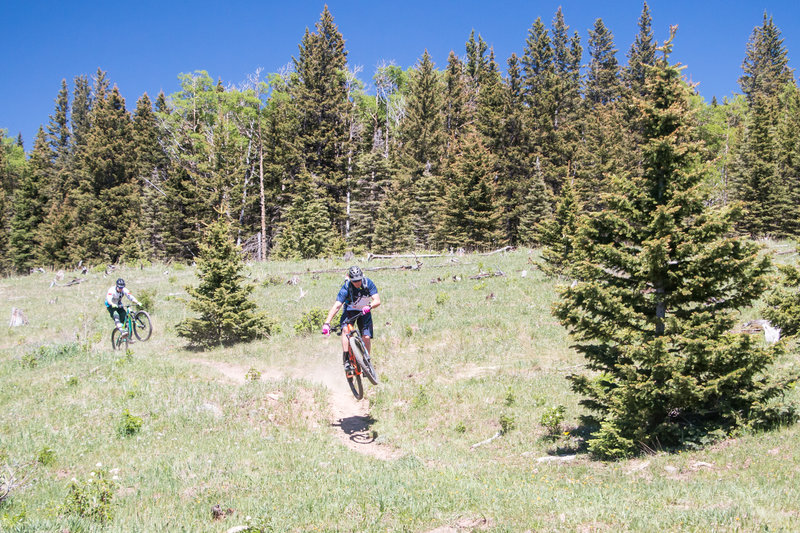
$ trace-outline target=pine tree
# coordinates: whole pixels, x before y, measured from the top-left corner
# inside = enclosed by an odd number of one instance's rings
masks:
[[[746,122],[745,136],[739,151],[734,178],[736,185],[736,198],[744,204],[746,215],[740,220],[740,226],[753,235],[762,236],[783,232],[780,223],[782,212],[781,190],[778,173],[776,130],[775,125],[771,118],[770,100],[766,95],[758,94],[755,98]]]
[[[780,283],[769,293],[763,312],[765,317],[776,327],[780,328],[782,336],[797,336],[800,332],[800,268],[796,265],[778,265],[781,275]]]
[[[579,203],[585,210],[598,211],[603,208],[602,197],[610,182],[610,176],[615,170],[624,167],[625,147],[629,145],[624,136],[623,114],[621,101],[622,89],[619,67],[615,56],[616,52],[611,32],[607,29],[601,19],[597,19],[589,37],[590,61],[586,83],[585,108],[582,121],[582,142],[575,174],[575,191]]]
[[[786,233],[796,238],[800,235],[800,89],[793,83],[788,83],[782,96],[781,107],[783,111],[778,131],[779,152],[778,171],[782,186],[782,207],[781,220],[779,224],[782,233]]]
[[[349,125],[349,115],[353,111],[348,96],[345,41],[335,24],[326,5],[314,33],[310,33],[307,28],[299,49],[299,57],[293,60],[297,77],[290,87],[293,102],[298,118],[297,147],[307,172],[311,174],[328,197],[325,203],[330,212],[330,219],[344,236],[346,219],[345,202],[347,193],[348,155],[352,152]]]
[[[645,1],[638,23],[639,31],[627,55],[628,63],[624,71],[624,79],[628,88],[636,95],[643,95],[645,90],[645,80],[647,69],[655,64],[656,56],[656,45],[652,29],[652,19],[648,5]]]
[[[542,246],[542,257],[543,261],[540,267],[545,273],[551,276],[569,275],[571,267],[575,259],[575,241],[578,231],[578,223],[579,205],[576,200],[571,184],[566,182],[562,191],[562,195],[556,207],[554,215],[551,219],[544,219],[536,229],[538,234],[535,242],[539,242]]]
[[[602,457],[620,457],[635,453],[641,447],[678,446],[716,431],[746,425],[761,427],[775,420],[766,402],[780,395],[785,383],[764,377],[778,350],[762,346],[747,335],[730,333],[739,310],[755,301],[764,290],[770,262],[754,243],[729,236],[737,209],[712,209],[707,206],[706,172],[693,134],[689,112],[690,89],[681,79],[680,69],[667,63],[672,39],[664,44],[664,57],[647,77],[647,98],[639,102],[646,133],[642,174],[616,180],[605,211],[593,215],[582,224],[576,243],[576,261],[570,273],[577,281],[563,291],[553,313],[569,328],[594,375],[571,375],[574,390],[587,397],[582,403],[596,413],[591,419],[600,426],[589,440],[589,450]]]
[[[358,179],[353,191],[352,200],[353,204],[351,234],[350,242],[355,246],[363,246],[371,250],[375,238],[376,230],[376,222],[375,218],[391,185],[392,177],[398,172],[393,160],[385,158],[380,151],[372,151],[360,156],[357,168]]]
[[[411,250],[415,247],[413,214],[411,208],[412,201],[411,194],[413,181],[409,174],[397,174],[394,178],[375,215],[375,226],[372,244],[375,251],[379,253],[393,253]]]
[[[331,223],[328,214],[325,197],[320,194],[319,188],[313,186],[311,176],[306,175],[299,183],[298,190],[293,202],[287,211],[276,239],[272,254],[273,258],[284,259],[305,259],[325,256],[339,250],[344,243]]]
[[[5,131],[0,130],[0,276],[4,275],[10,271],[11,264],[10,257],[10,246],[9,237],[11,208],[9,198],[9,192],[11,189],[8,182],[10,181],[7,165],[5,151]]]
[[[44,219],[46,202],[43,185],[53,171],[51,159],[52,153],[43,130],[40,126],[34,145],[34,149],[31,154],[27,170],[22,177],[22,181],[14,194],[14,214],[11,220],[10,231],[11,262],[16,272],[27,273],[32,267],[40,265],[39,242],[38,230]]]
[[[166,259],[164,240],[163,219],[164,213],[168,208],[163,187],[169,164],[168,159],[159,142],[159,134],[156,116],[153,112],[152,104],[146,92],[138,101],[133,119],[133,142],[135,153],[134,171],[137,191],[141,196],[141,219],[137,225],[142,231],[140,242],[146,257],[153,258]]]
[[[471,121],[471,112],[468,106],[468,93],[463,64],[452,50],[448,58],[448,64],[444,74],[445,82],[444,103],[443,107],[444,115],[444,126],[448,147],[456,143],[466,124]]]
[[[140,206],[134,174],[134,150],[131,118],[125,107],[125,102],[116,86],[105,97],[97,96],[91,118],[92,126],[89,132],[85,150],[78,154],[76,163],[80,181],[77,188],[71,196],[74,203],[74,223],[70,237],[72,248],[72,260],[116,262],[124,252],[123,246],[130,226],[138,223]]]
[[[85,145],[86,137],[90,128],[90,116],[93,98],[91,88],[86,76],[77,76],[74,80],[73,100],[71,120],[72,130],[73,154]]]
[[[465,134],[459,143],[461,148],[453,173],[448,178],[443,198],[442,214],[437,229],[437,242],[448,248],[480,249],[499,244],[501,237],[500,227],[501,211],[497,208],[492,156],[481,142],[478,134],[472,129]]]
[[[780,30],[776,27],[771,17],[768,17],[765,11],[762,26],[754,28],[747,45],[746,54],[742,64],[743,74],[739,79],[739,83],[751,106],[755,104],[755,99],[758,94],[765,95],[771,101],[781,93],[785,84],[793,80],[793,75],[788,66],[788,53],[783,43]]]
[[[445,153],[446,137],[443,119],[442,94],[443,88],[430,56],[426,50],[410,77],[406,112],[406,116],[401,128],[402,150],[402,162],[406,172],[411,175],[414,202],[411,207],[414,218],[416,245],[422,247],[431,246],[438,215],[438,201],[442,188],[441,175],[442,159]]]
[[[232,241],[230,224],[221,217],[207,228],[197,259],[197,274],[200,282],[197,287],[185,287],[191,298],[188,304],[189,309],[197,313],[199,318],[186,318],[175,327],[180,336],[187,338],[192,345],[207,347],[245,342],[270,335],[276,328],[275,323],[263,313],[256,311],[257,305],[250,299],[254,286],[245,282],[242,272],[244,265],[240,250]]]
[[[51,147],[55,158],[54,162],[58,171],[65,169],[69,161],[71,144],[69,122],[69,108],[68,91],[66,79],[62,79],[61,89],[56,100],[56,108],[54,114],[50,116],[50,121],[47,130]]]

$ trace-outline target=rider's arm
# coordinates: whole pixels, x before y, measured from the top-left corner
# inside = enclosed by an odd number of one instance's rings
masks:
[[[381,305],[381,303],[380,298],[378,293],[374,293],[376,294],[371,295],[371,299],[370,306],[371,309],[374,309]]]
[[[114,292],[114,288],[113,287],[108,291],[106,299],[106,305],[110,307],[116,307],[113,301]]]
[[[137,305],[141,306],[141,304],[132,294],[127,288],[123,288],[124,293],[128,298],[130,300]]]
[[[331,308],[325,321],[325,324],[330,324],[330,323],[333,318],[338,312],[344,303],[337,300],[333,305]]]

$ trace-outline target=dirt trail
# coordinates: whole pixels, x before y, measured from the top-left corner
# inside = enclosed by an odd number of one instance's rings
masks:
[[[285,377],[302,377],[312,382],[324,385],[330,392],[331,427],[336,428],[335,435],[345,446],[355,451],[384,460],[397,458],[400,454],[390,447],[376,442],[370,427],[374,421],[369,414],[369,403],[366,399],[358,401],[354,398],[345,379],[341,364],[337,364],[334,356],[317,355],[307,359],[309,365],[304,368],[286,372],[270,367],[256,368],[261,374],[261,379],[281,379]],[[192,359],[191,361],[214,369],[228,379],[238,384],[245,384],[248,368],[228,363],[201,359]],[[371,386],[364,378],[364,388]]]

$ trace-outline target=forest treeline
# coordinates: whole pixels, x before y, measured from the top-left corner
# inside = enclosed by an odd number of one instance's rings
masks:
[[[236,242],[254,259],[316,257],[352,249],[385,252],[415,249],[470,249],[542,243],[566,204],[581,212],[601,211],[612,176],[635,176],[643,167],[647,102],[659,96],[648,93],[647,78],[660,54],[646,2],[625,65],[618,63],[613,33],[597,18],[585,45],[558,9],[549,27],[538,18],[529,29],[522,55],[512,54],[502,66],[480,34],[469,34],[463,56],[451,51],[446,64],[437,68],[427,50],[409,70],[387,62],[376,69],[371,79],[374,95],[348,62],[344,39],[326,6],[313,31],[306,30],[290,69],[269,75],[256,72],[241,86],[226,85],[203,71],[179,75],[180,90],[172,95],[141,96],[131,112],[119,90],[100,68],[91,80],[85,74],[61,83],[53,112],[26,154],[21,137],[2,136],[0,155],[0,272],[28,272],[31,268],[120,261],[193,260],[205,227],[222,215],[230,222]],[[707,103],[693,90],[690,135],[703,143],[703,162],[713,168],[708,186],[713,204],[743,203],[744,214],[737,229],[753,236],[799,236],[800,227],[800,95],[778,27],[766,13],[744,47],[740,95]],[[587,45],[588,65],[581,64]]]

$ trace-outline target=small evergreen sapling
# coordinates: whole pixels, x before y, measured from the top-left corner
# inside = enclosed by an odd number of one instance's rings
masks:
[[[256,311],[257,306],[249,298],[255,286],[245,282],[241,272],[244,266],[240,251],[231,238],[229,224],[221,217],[207,228],[204,242],[200,246],[200,254],[197,260],[198,275],[200,282],[198,287],[187,287],[187,291],[192,298],[188,305],[191,310],[199,314],[199,318],[187,318],[177,325],[178,335],[188,338],[191,344],[207,347],[217,344],[229,344],[242,341],[248,341],[268,335],[274,330],[275,324],[263,313]]]

